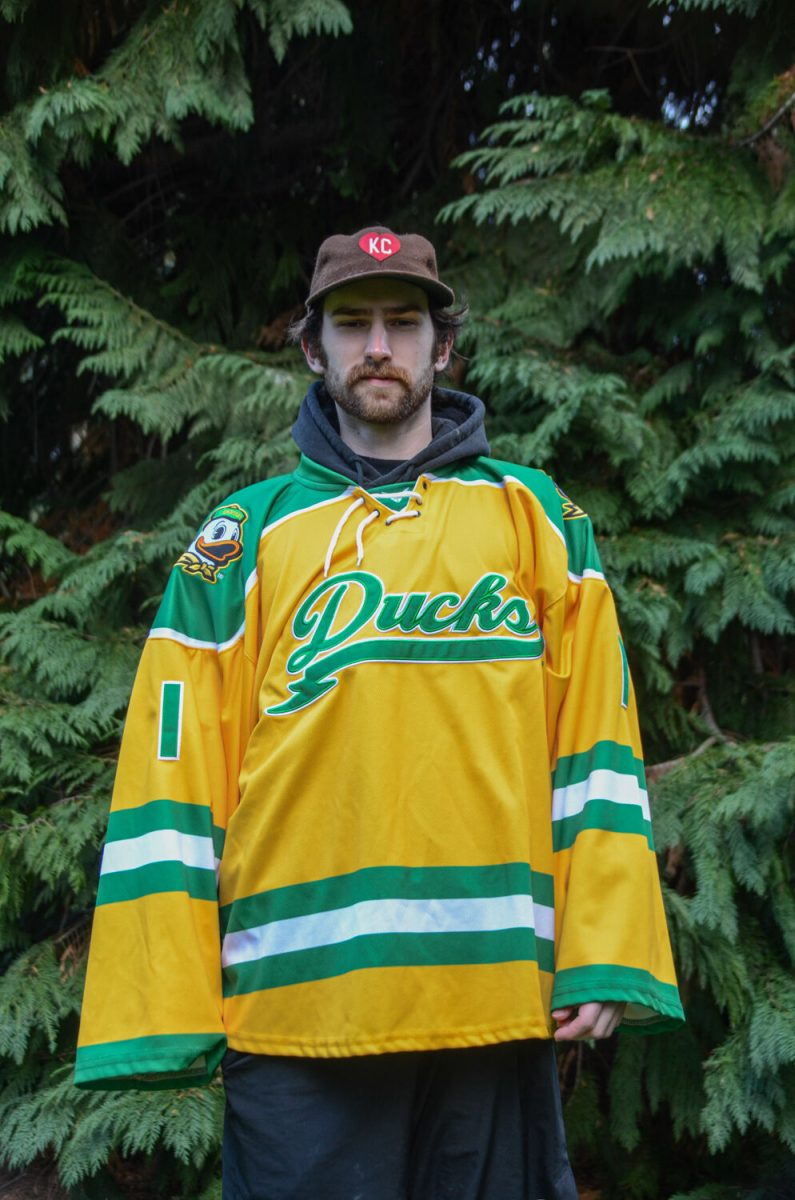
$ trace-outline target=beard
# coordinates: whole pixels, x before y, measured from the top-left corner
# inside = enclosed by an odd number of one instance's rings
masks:
[[[405,370],[388,364],[381,367],[360,364],[350,369],[345,377],[328,367],[324,376],[325,387],[334,402],[347,414],[362,421],[387,425],[402,422],[418,411],[430,395],[435,379],[435,368],[430,360],[426,367],[413,379]],[[365,382],[370,378],[389,379],[395,382],[387,395],[380,389],[376,392]]]

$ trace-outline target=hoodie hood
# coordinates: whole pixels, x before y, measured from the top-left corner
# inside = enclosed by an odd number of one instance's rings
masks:
[[[318,381],[311,385],[303,401],[291,434],[302,453],[317,463],[347,477],[360,486],[400,482],[414,478],[418,475],[466,458],[490,454],[484,428],[485,407],[479,398],[469,394],[436,387],[432,393],[432,440],[409,460],[383,473],[349,447],[341,438],[335,407],[322,382]]]

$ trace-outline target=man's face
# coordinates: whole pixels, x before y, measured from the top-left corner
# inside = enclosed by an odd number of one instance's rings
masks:
[[[437,354],[435,332],[429,311],[427,295],[420,287],[403,281],[385,278],[358,281],[336,289],[325,298],[323,316],[320,354],[313,354],[305,344],[304,349],[310,367],[323,376],[329,394],[341,409],[358,420],[376,424],[396,424],[409,418],[429,399],[436,371],[445,367],[451,350],[446,346]]]

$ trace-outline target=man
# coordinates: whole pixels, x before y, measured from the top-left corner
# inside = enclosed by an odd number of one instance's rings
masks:
[[[552,1042],[608,1036],[618,1024],[655,1030],[682,1020],[660,894],[631,683],[612,603],[585,514],[542,472],[489,459],[480,400],[436,387],[461,320],[426,238],[375,227],[322,243],[299,336],[309,366],[320,378],[304,400],[294,431],[303,459],[295,472],[241,490],[213,511],[176,565],[144,652],[130,707],[103,859],[76,1072],[77,1083],[90,1087],[180,1086],[209,1080],[222,1059],[227,1102],[224,1150],[224,1200],[441,1200],[575,1200],[562,1127]]]

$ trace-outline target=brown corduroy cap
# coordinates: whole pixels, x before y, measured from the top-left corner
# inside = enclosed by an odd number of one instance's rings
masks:
[[[365,228],[351,235],[332,235],[320,245],[306,304],[308,308],[334,289],[351,282],[375,276],[399,279],[416,284],[425,290],[433,301],[444,306],[450,306],[456,300],[453,290],[439,280],[435,250],[430,241],[418,234],[397,234],[384,227],[375,226]]]

